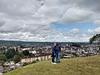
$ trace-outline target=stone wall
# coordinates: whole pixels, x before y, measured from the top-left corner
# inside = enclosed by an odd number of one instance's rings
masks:
[[[51,59],[51,55],[47,55],[49,56],[42,56],[38,57],[28,58],[21,59],[21,63],[30,63],[37,60],[42,61],[48,60]]]

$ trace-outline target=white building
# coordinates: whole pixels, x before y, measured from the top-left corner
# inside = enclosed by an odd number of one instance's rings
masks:
[[[45,56],[41,56],[29,58],[25,58],[21,59],[21,63],[30,63],[37,60],[42,61],[51,59],[51,55],[47,55]]]

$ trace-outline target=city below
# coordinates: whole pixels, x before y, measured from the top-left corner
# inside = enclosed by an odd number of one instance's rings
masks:
[[[25,66],[29,64],[35,63],[41,61],[48,60],[52,59],[51,58],[52,49],[54,42],[31,42],[15,41],[7,41],[1,40],[0,43],[0,66],[1,64],[0,69],[1,74],[3,71],[3,73],[11,71],[17,69],[17,68]],[[61,48],[61,58],[68,58],[83,57],[96,55],[100,54],[100,44],[96,44],[96,43],[91,44],[88,42],[56,42],[60,44]]]

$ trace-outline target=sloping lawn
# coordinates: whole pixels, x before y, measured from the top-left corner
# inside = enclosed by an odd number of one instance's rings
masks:
[[[8,73],[3,74],[6,75],[100,75],[100,55],[96,55],[98,56],[83,57],[74,58],[68,59],[62,59],[60,64],[51,64],[51,61],[44,61],[29,65],[22,68],[17,69]]]

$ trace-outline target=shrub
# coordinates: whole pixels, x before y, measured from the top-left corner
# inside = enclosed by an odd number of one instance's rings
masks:
[[[23,66],[29,65],[31,63],[23,63]]]
[[[31,62],[34,63],[36,63],[36,61]]]

